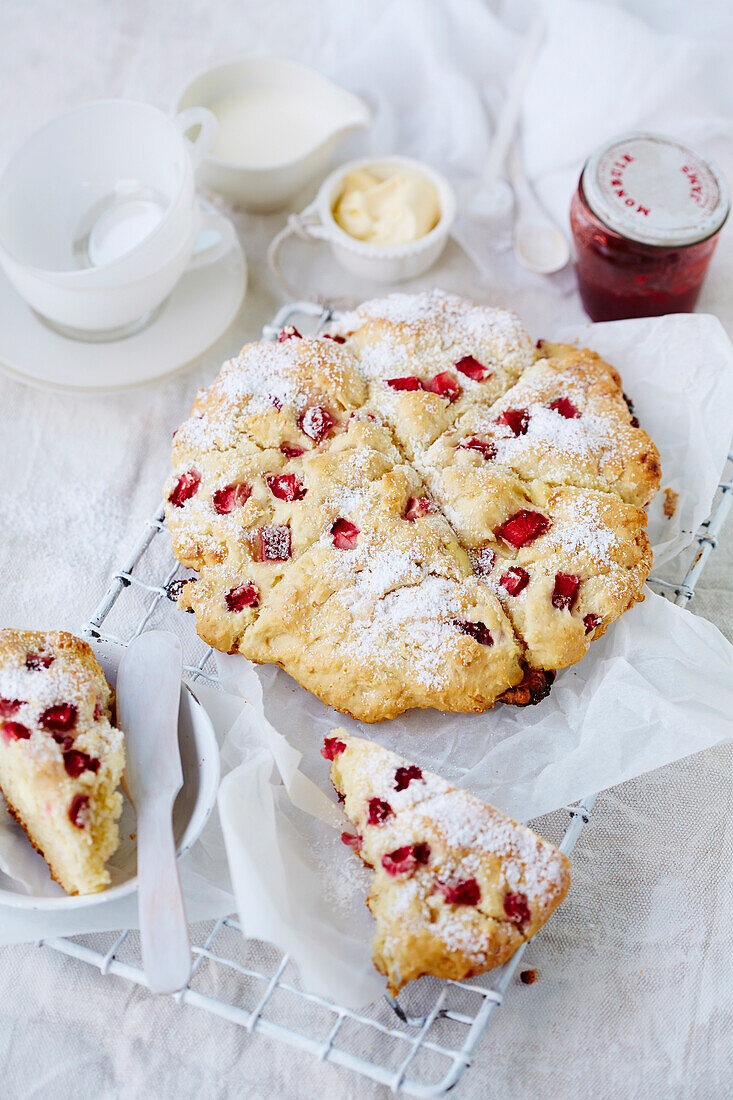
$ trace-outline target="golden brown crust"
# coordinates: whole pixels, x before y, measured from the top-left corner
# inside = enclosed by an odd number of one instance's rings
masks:
[[[565,896],[570,884],[568,859],[551,844],[477,798],[375,744],[335,728],[326,740],[325,752],[331,759],[331,778],[355,831],[346,838],[374,873],[367,904],[377,923],[372,955],[377,969],[386,976],[393,996],[407,982],[424,975],[460,981],[502,964],[543,925]]]
[[[511,695],[527,668],[556,670],[581,659],[593,639],[638,599],[652,560],[640,505],[652,498],[659,485],[659,453],[628,410],[617,372],[592,352],[562,344],[534,346],[514,315],[435,292],[368,302],[340,321],[341,340],[290,335],[280,344],[247,345],[200,396],[173,443],[174,471],[165,487],[167,518],[178,560],[202,574],[181,593],[180,606],[196,611],[198,633],[216,648],[282,667],[325,702],[364,721],[380,721],[414,706],[470,713],[488,708],[500,697],[525,699],[525,689]],[[543,528],[516,545],[502,535],[507,524],[524,512],[540,516]],[[501,579],[514,568],[530,577],[522,592],[508,591]],[[564,598],[555,591],[564,578],[577,579],[577,591]]]

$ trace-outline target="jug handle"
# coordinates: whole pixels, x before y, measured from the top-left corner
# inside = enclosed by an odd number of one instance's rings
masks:
[[[174,120],[186,141],[194,170],[196,170],[201,162],[210,150],[216,135],[218,124],[216,117],[213,112],[204,107],[194,106],[182,110],[175,116]],[[188,132],[196,126],[200,127],[197,136],[192,139],[188,136]]]

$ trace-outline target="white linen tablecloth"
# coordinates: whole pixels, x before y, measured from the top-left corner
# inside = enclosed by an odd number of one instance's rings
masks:
[[[571,896],[525,957],[540,975],[534,986],[516,984],[454,1096],[464,1097],[718,1098],[729,1092],[733,1017],[731,909],[733,905],[733,751],[724,746],[605,792],[576,850]],[[5,0],[0,7],[0,160],[50,115],[89,99],[116,96],[144,99],[168,108],[192,72],[237,53],[268,52],[308,61],[369,99],[376,111],[374,128],[342,151],[404,151],[442,166],[459,186],[480,168],[490,134],[481,121],[483,82],[490,103],[511,70],[530,3],[482,4],[477,0],[337,0],[306,5],[284,0],[157,0],[74,0]],[[187,412],[194,392],[245,339],[255,338],[280,301],[264,266],[264,247],[284,218],[239,215],[235,218],[250,260],[250,286],[241,315],[213,349],[179,377],[120,396],[86,398],[34,391],[0,375],[0,624],[79,630],[155,506],[168,464],[170,433]],[[237,1097],[384,1096],[385,1089],[198,1011],[148,994],[45,949],[4,948],[0,970],[0,1092],[7,1097]],[[716,0],[694,5],[653,0],[595,4],[560,0],[547,6],[549,34],[527,90],[524,115],[525,161],[548,208],[563,219],[582,156],[605,137],[632,126],[671,130],[716,156],[733,179],[733,73],[726,62],[733,34],[733,12]],[[519,272],[508,254],[490,258],[491,270],[480,279],[458,247],[452,244],[438,268],[422,280],[516,308],[537,337],[550,322],[583,320],[571,271],[546,280]],[[730,529],[703,575],[693,609],[733,635],[733,533]],[[733,228],[722,237],[699,308],[716,313],[733,336]],[[343,290],[342,279],[319,250],[297,243],[288,255],[303,289]]]

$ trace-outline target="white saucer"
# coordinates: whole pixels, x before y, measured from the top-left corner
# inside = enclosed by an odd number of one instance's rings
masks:
[[[241,245],[237,242],[230,252],[218,260],[183,275],[155,320],[144,330],[123,340],[105,343],[88,343],[67,338],[49,329],[18,295],[0,267],[0,370],[25,383],[38,387],[70,391],[107,392],[133,388],[174,373],[192,362],[214,343],[229,326],[239,311],[247,285],[247,264]]]

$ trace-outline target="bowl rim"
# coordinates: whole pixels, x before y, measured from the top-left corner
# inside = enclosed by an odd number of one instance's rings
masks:
[[[219,157],[210,152],[206,153],[202,161],[233,173],[243,173],[249,175],[284,171],[302,163],[329,142],[337,133],[344,134],[352,130],[368,126],[373,114],[363,99],[329,78],[315,68],[293,60],[269,55],[244,55],[240,54],[198,71],[190,78],[175,99],[172,108],[174,115],[190,106],[201,106],[212,111],[211,102],[183,104],[183,100],[198,81],[226,69],[233,69],[239,66],[244,70],[248,67],[286,70],[313,78],[329,89],[351,99],[362,106],[365,116],[363,123],[356,122],[327,135],[301,155],[285,160],[275,161],[262,165],[246,165]]]
[[[457,199],[455,191],[445,175],[430,165],[415,158],[396,154],[378,155],[373,154],[349,161],[335,168],[322,183],[313,204],[318,213],[324,234],[331,243],[348,249],[363,256],[384,259],[412,256],[430,248],[434,243],[448,235],[456,218],[457,210]],[[436,188],[440,202],[441,214],[437,223],[428,233],[414,241],[399,245],[379,245],[354,238],[339,226],[333,215],[332,196],[337,184],[341,183],[345,176],[356,169],[381,165],[393,165],[405,167],[428,178]]]
[[[199,786],[197,796],[190,817],[176,850],[177,861],[190,849],[199,837],[211,814],[216,803],[220,779],[220,759],[218,743],[212,722],[205,708],[189,685],[182,681],[182,699],[190,699],[198,720],[193,726],[199,764]],[[15,892],[0,887],[0,907],[38,911],[42,910],[66,912],[83,910],[97,905],[119,901],[135,893],[137,889],[137,874],[124,882],[95,893],[82,895],[42,896]]]

